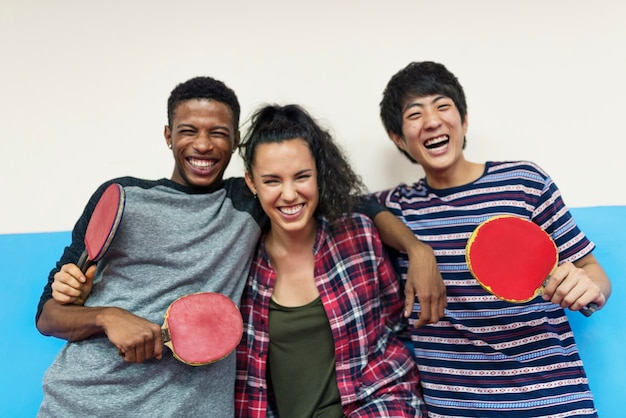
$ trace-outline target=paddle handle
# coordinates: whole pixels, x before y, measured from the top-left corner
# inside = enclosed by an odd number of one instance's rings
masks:
[[[164,346],[168,347],[172,352],[173,355],[177,358],[178,358],[175,353],[174,350],[173,344],[171,340],[171,336],[166,321],[161,328],[161,333]]]
[[[169,331],[169,327],[168,329],[164,323],[164,328],[163,326],[161,330],[162,338],[164,344],[169,342],[171,341],[171,337]]]
[[[582,308],[578,311],[586,317],[590,317],[597,309],[597,304],[592,302],[585,307]],[[546,286],[550,278],[550,276],[548,276],[545,280],[542,286],[542,288]]]
[[[78,268],[84,273],[85,273],[88,268],[92,265],[93,265],[93,262],[89,259],[87,249],[85,249],[81,255],[77,263]]]
[[[591,303],[585,307],[580,309],[580,312],[586,317],[590,317],[597,309],[597,304],[593,303]]]

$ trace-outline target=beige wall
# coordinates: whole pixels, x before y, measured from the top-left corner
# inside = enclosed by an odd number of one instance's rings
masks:
[[[468,97],[470,127],[466,154],[470,160],[527,159],[536,161],[552,175],[571,207],[626,205],[625,169],[621,150],[626,139],[624,123],[626,88],[626,3],[620,0],[579,1],[575,0],[379,1],[206,1],[29,1],[5,0],[0,3],[0,134],[1,205],[0,234],[70,230],[92,191],[104,180],[125,174],[148,178],[170,177],[173,163],[162,138],[167,96],[175,84],[196,75],[211,75],[228,83],[240,97],[244,118],[258,105],[267,102],[298,102],[330,126],[371,190],[393,186],[400,181],[413,181],[422,174],[418,167],[405,162],[386,137],[378,117],[378,102],[387,79],[411,60],[434,60],[442,62],[459,77]],[[241,164],[236,158],[227,174],[241,175]]]

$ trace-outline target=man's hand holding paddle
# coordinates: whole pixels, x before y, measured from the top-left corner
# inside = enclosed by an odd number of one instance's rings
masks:
[[[90,266],[84,273],[74,264],[66,264],[55,275],[55,279],[52,285],[52,295],[55,300],[62,304],[70,304],[83,305],[90,294],[96,269],[95,265]]]
[[[137,316],[123,309],[114,307],[106,308],[86,308],[90,309],[97,309],[94,319],[96,325],[105,333],[112,344],[116,346],[120,354],[126,362],[141,363],[151,358],[162,359],[163,343],[160,326],[145,319]],[[65,305],[83,305],[90,294],[96,269],[95,265],[90,266],[83,274],[76,264],[66,264],[55,275],[55,279],[52,285],[54,299],[57,303]]]
[[[594,256],[590,254],[574,263],[566,262],[557,267],[546,282],[543,291],[543,299],[559,305],[564,308],[574,311],[588,312],[586,309],[592,308],[592,312],[604,306],[607,300],[605,294],[602,290],[599,283],[591,279],[588,270],[592,270],[597,268],[601,268]]]
[[[591,253],[573,263],[568,262],[558,265],[558,254],[556,245],[550,236],[536,224],[526,219],[508,215],[491,217],[480,224],[474,231],[468,241],[466,248],[466,260],[471,273],[486,290],[501,299],[516,303],[530,301],[541,293],[543,299],[588,316],[604,305],[611,290],[610,283],[601,266]]]
[[[160,325],[151,322],[145,319],[135,315],[124,309],[113,307],[105,307],[98,316],[98,321],[111,343],[118,348],[119,355],[127,362],[136,363],[141,363],[152,358],[161,359],[163,352],[163,343]]]
[[[94,320],[96,326],[104,332],[126,362],[140,363],[151,358],[161,359],[165,344],[176,358],[182,362],[194,366],[206,365],[220,360],[228,355],[235,349],[241,338],[243,327],[241,315],[237,307],[227,296],[212,292],[200,292],[183,296],[173,301],[165,314],[164,324],[160,326],[123,309],[114,307],[101,308],[93,307],[88,309],[97,310]],[[92,286],[94,270],[90,270],[81,278],[82,272],[76,265],[66,264],[55,276],[53,297],[57,304],[82,304],[89,295]]]
[[[125,191],[119,184],[113,183],[106,188],[98,201],[90,218],[84,238],[85,249],[76,264],[66,264],[55,274],[52,289],[53,300],[46,302],[47,309],[54,310],[64,322],[71,323],[74,317],[82,317],[80,328],[69,327],[72,331],[63,335],[68,341],[80,340],[99,333],[105,333],[112,344],[116,346],[124,361],[140,363],[154,357],[158,359],[162,358],[163,346],[160,326],[120,308],[114,307],[82,307],[91,292],[97,263],[104,255],[112,243],[122,219],[125,205]],[[58,304],[75,305],[70,312],[57,309]]]

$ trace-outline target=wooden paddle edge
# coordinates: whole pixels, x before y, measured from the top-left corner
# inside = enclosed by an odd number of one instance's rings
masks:
[[[108,187],[118,186],[117,187],[119,194],[119,202],[118,207],[115,218],[115,221],[110,230],[106,240],[104,244],[98,253],[91,261],[94,263],[100,260],[104,255],[110,246],[115,236],[120,223],[121,223],[122,218],[125,207],[125,190],[120,184],[114,183]]]
[[[238,344],[234,344],[233,348],[227,352],[224,356],[205,362],[194,362],[186,360],[178,356],[175,351],[169,333],[169,329],[167,321],[170,313],[170,309],[169,306],[164,316],[164,322],[161,328],[164,345],[170,349],[173,356],[175,358],[183,363],[194,367],[208,365],[221,360],[229,356],[236,348]],[[222,296],[230,301],[238,312],[239,310],[236,304],[226,295],[216,292],[197,292],[181,296],[170,303],[170,307],[177,301],[183,298],[199,294],[211,293]],[[243,335],[243,318],[241,318],[241,326],[240,339]]]

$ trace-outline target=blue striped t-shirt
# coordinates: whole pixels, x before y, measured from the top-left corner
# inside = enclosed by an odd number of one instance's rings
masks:
[[[557,245],[560,263],[578,260],[592,251],[594,246],[577,227],[555,184],[543,170],[531,162],[487,162],[482,176],[470,184],[443,190],[430,188],[424,178],[413,185],[402,184],[393,189],[376,193],[379,200],[412,229],[418,238],[433,247],[447,290],[448,305],[444,317],[436,324],[411,329],[411,338],[419,368],[425,399],[430,416],[483,417],[511,415],[527,417],[550,416],[597,416],[591,392],[566,314],[560,306],[542,300],[540,296],[529,302],[516,304],[500,300],[490,294],[472,277],[465,260],[465,244],[477,225],[492,216],[509,214],[532,220],[549,233]],[[407,273],[407,254],[394,254],[404,281]],[[416,321],[420,305],[416,303],[410,322]]]

